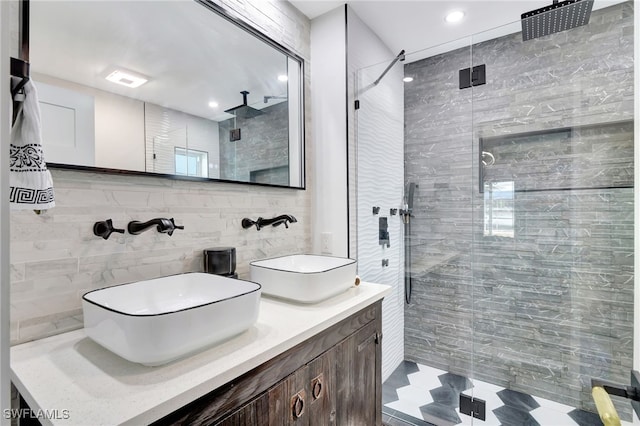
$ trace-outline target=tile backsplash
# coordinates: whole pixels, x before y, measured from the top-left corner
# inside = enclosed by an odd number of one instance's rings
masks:
[[[310,201],[306,191],[222,183],[196,182],[139,176],[104,175],[95,173],[54,170],[53,176],[56,187],[57,207],[41,215],[30,212],[11,212],[11,343],[23,342],[82,327],[81,297],[84,292],[97,288],[185,272],[203,271],[203,248],[232,245],[237,248],[237,271],[241,278],[248,278],[250,260],[290,253],[308,252],[311,246],[310,221]],[[130,220],[146,221],[156,217],[175,218],[176,223],[185,227],[171,235],[157,233],[154,227],[139,235],[113,233],[107,241],[92,234],[93,222],[111,218],[116,228],[125,228]],[[293,214],[299,221],[288,228],[268,227],[259,230],[241,228],[241,218],[269,217],[283,213]]]
[[[233,246],[237,248],[237,268],[240,278],[249,278],[249,261],[260,258],[311,251],[311,239],[312,161],[313,144],[310,138],[310,66],[309,59],[310,21],[287,2],[275,0],[219,0],[220,4],[305,59],[306,137],[306,190],[298,190],[214,182],[196,182],[144,176],[111,175],[67,170],[52,170],[56,195],[56,207],[39,216],[30,211],[11,212],[11,344],[30,341],[82,327],[81,297],[84,292],[98,288],[179,273],[203,270],[203,249],[218,246]],[[130,220],[146,221],[157,217],[175,218],[176,224],[185,226],[185,230],[176,230],[172,236],[158,233],[153,228],[139,235],[113,233],[107,241],[94,235],[92,229],[95,222],[111,218],[116,227],[124,229]],[[299,220],[287,229],[281,226],[246,230],[241,227],[242,218],[269,217],[285,213],[294,215]]]

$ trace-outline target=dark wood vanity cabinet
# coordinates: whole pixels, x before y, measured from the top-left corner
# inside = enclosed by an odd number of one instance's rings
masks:
[[[231,382],[159,420],[156,424],[222,425],[227,426],[297,425],[381,425],[381,302],[379,301],[269,361]]]

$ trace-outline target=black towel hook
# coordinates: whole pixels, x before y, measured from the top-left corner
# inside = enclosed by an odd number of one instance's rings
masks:
[[[11,69],[11,76],[20,79],[14,87],[13,82],[12,78],[12,83],[11,94],[15,101],[16,94],[23,93],[24,87],[29,80],[30,64],[24,60],[11,57],[10,67]]]

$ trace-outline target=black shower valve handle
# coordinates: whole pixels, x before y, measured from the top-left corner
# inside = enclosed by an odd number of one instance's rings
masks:
[[[94,235],[101,237],[106,240],[108,239],[113,232],[125,234],[125,230],[116,228],[113,227],[112,219],[108,219],[104,221],[95,222],[93,227],[93,231]]]

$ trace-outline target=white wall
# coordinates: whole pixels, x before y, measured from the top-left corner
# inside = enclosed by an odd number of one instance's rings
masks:
[[[404,177],[403,158],[403,107],[402,65],[397,65],[378,86],[366,93],[356,95],[355,73],[359,68],[384,61],[384,67],[371,71],[380,74],[394,55],[349,7],[341,6],[311,21],[311,52],[314,62],[312,77],[314,138],[316,142],[315,179],[318,183],[314,200],[313,252],[358,258],[358,274],[365,280],[392,285],[395,290],[383,301],[383,379],[387,378],[404,357],[404,313],[402,231],[400,216],[389,216],[389,208],[399,208],[401,204]],[[378,217],[370,214],[373,205],[383,206],[381,215],[388,216],[392,246],[388,248],[378,245]],[[365,119],[358,132],[353,102],[357,97],[366,102],[360,115]],[[323,248],[323,233],[331,233],[333,243],[329,251]],[[382,259],[389,259],[391,266],[382,268]],[[357,147],[362,135],[363,145]]]
[[[393,291],[383,301],[383,320],[382,375],[385,380],[404,358],[404,241],[402,220],[400,214],[390,215],[390,208],[401,209],[404,183],[404,106],[403,67],[401,62],[397,63],[376,86],[371,85],[381,74],[396,54],[390,51],[374,32],[364,24],[352,9],[348,6],[349,127],[350,152],[356,154],[350,157],[350,168],[355,174],[355,186],[350,184],[351,200],[356,199],[356,209],[357,223],[357,252],[359,275],[366,281],[377,282],[393,286]],[[379,244],[379,217],[387,217],[390,239],[390,248]],[[360,109],[356,111],[353,106],[355,98],[360,101]],[[382,208],[377,216],[371,212],[374,206]],[[382,267],[382,259],[388,259],[389,266]]]
[[[346,109],[345,52],[345,8],[341,6],[313,20],[311,26],[311,55],[313,59],[313,67],[311,71],[311,89],[314,94],[312,102],[313,120],[313,138],[315,142],[315,175],[314,180],[317,184],[313,210],[314,214],[313,228],[313,252],[344,256],[348,256],[347,197]],[[331,233],[331,243],[328,250],[323,250],[321,242],[323,233]],[[350,253],[352,257],[356,254]]]
[[[152,172],[174,174],[174,155],[173,146],[167,148],[164,158],[153,159],[153,137],[180,128],[186,129],[185,134],[190,149],[208,152],[209,162],[209,178],[219,178],[219,137],[218,126],[216,122],[159,106],[147,103],[134,99],[114,94],[43,74],[34,73],[33,78],[39,82],[66,89],[93,97],[95,104],[95,167]],[[145,164],[145,149],[147,156]],[[52,162],[66,162],[50,160]]]
[[[33,73],[33,80],[92,96],[95,101],[95,163],[96,167],[141,171],[145,171],[144,122],[144,103],[139,101],[50,76],[38,73]]]
[[[95,154],[97,167],[144,171],[145,167],[144,158],[144,131],[144,104],[136,100],[108,93],[103,91],[96,99],[95,112],[96,118],[95,122],[96,138]]]
[[[220,178],[219,127],[217,122],[182,112],[151,104],[145,104],[145,135],[146,141],[147,171],[152,171],[158,173],[175,174],[175,146],[208,152],[209,178]],[[180,133],[182,143],[178,143],[180,139],[175,133]],[[152,154],[156,154],[155,160]]]
[[[9,174],[8,169],[5,165],[9,163],[8,156],[10,119],[9,88],[9,61],[10,54],[9,33],[9,24],[10,2],[0,1],[0,81],[4,82],[0,87],[0,162],[3,166],[0,169],[0,408],[1,412],[10,407],[9,347],[10,309],[9,298],[10,286],[9,231],[10,218],[9,213]],[[1,415],[0,424],[9,426],[10,420]]]

